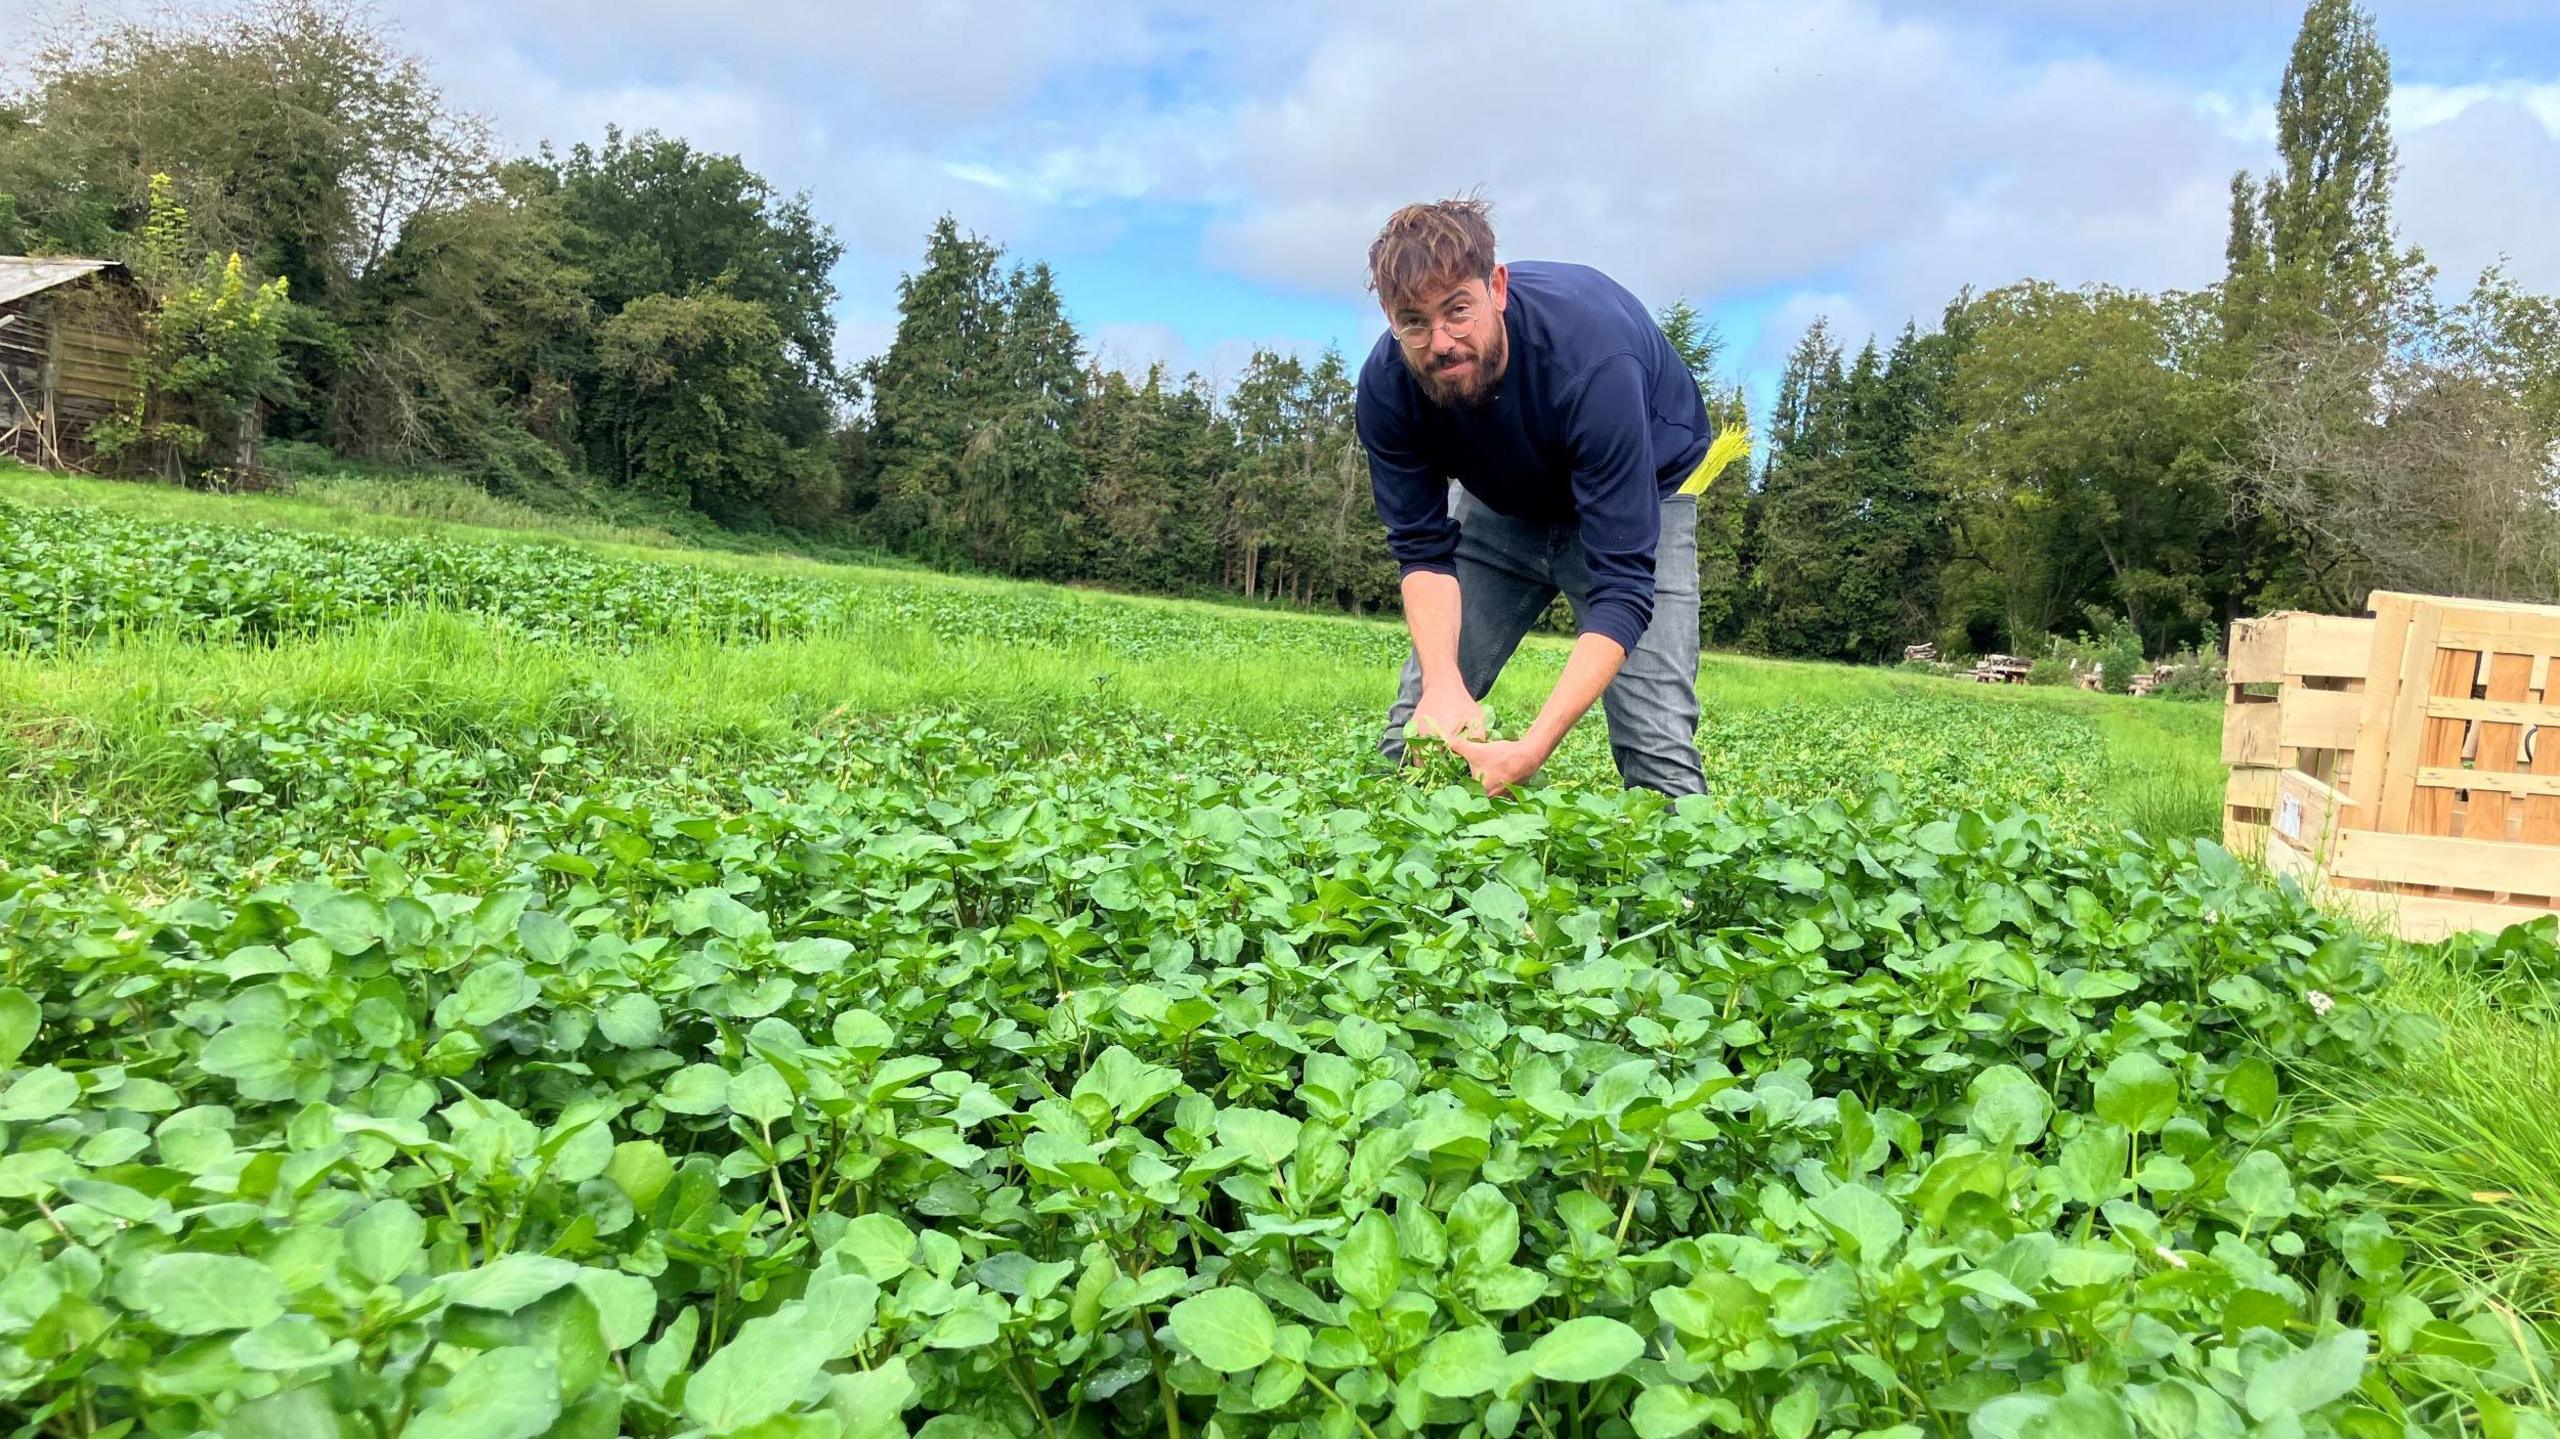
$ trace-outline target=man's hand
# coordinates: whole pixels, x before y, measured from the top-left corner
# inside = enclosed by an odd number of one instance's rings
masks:
[[[1466,762],[1475,778],[1483,784],[1488,797],[1498,797],[1536,774],[1551,752],[1534,741],[1474,742],[1456,739],[1449,747]]]
[[[1483,739],[1488,732],[1481,707],[1462,685],[1438,690],[1426,688],[1420,698],[1412,719],[1419,733],[1452,741]]]

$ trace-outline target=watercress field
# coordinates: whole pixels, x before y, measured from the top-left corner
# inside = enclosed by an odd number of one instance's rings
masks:
[[[2428,1061],[2438,1021],[2393,1001],[2387,951],[2206,845],[2211,711],[1710,659],[1704,744],[1716,797],[1677,806],[1617,791],[1593,734],[1516,801],[1374,769],[1364,752],[1400,652],[1393,628],[763,560],[541,543],[252,502],[0,481],[0,1411],[24,1434],[1000,1436],[2549,1435],[2549,1360],[2533,1307],[2499,1302],[2313,1112],[2341,1079]],[[1499,706],[1530,704],[1556,653],[1540,646]]]

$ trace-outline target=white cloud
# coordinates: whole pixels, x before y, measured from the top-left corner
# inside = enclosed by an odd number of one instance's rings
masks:
[[[2135,64],[2055,43],[2024,7],[1997,0],[1947,8],[1872,0],[1717,0],[1696,6],[1641,0],[1583,13],[1528,0],[1430,0],[1418,5],[1337,9],[1296,77],[1238,106],[1233,160],[1244,197],[1209,235],[1203,262],[1263,281],[1347,297],[1359,294],[1367,240],[1394,205],[1480,185],[1494,201],[1505,254],[1580,259],[1609,270],[1649,299],[1780,296],[1745,365],[1774,365],[1814,313],[1830,313],[1846,345],[1915,317],[1927,325],[1962,285],[1986,288],[2028,277],[2160,289],[2205,287],[2222,275],[2232,172],[2266,170],[2274,158],[2274,97],[2290,24],[2264,27],[2273,63],[2253,87],[2184,78],[2150,58]],[[2503,251],[2523,283],[2560,289],[2560,80],[2399,86],[2394,114],[2404,167],[2395,215],[2458,284]],[[2085,5],[2079,19],[2111,29],[2156,26],[2213,7],[2180,0],[2133,16]]]
[[[2560,291],[2560,103],[2560,84],[2502,92],[2483,89],[2443,108],[2441,120],[2396,129],[2403,172],[2395,195],[2395,213],[2405,238],[2423,247],[2447,287],[2466,288],[2484,267],[2506,255],[2511,277],[2532,290]]]
[[[1236,154],[1256,197],[1215,237],[1237,269],[1272,281],[1355,294],[1368,237],[1394,204],[1480,182],[1495,201],[1506,252],[1595,262],[1650,297],[1733,294],[1803,282],[1840,290],[1885,325],[1934,312],[1958,284],[2041,276],[2153,285],[2205,283],[2219,270],[2226,177],[2251,155],[2202,95],[2090,60],[2027,64],[1983,48],[1978,33],[1887,15],[1863,0],[1675,6],[1648,0],[1589,15],[1516,0],[1495,5],[1387,7],[1347,15],[1289,92],[1241,107]],[[1535,86],[1506,86],[1498,102],[1471,108],[1461,89],[1442,97],[1417,62],[1454,78],[1501,73],[1525,53],[1539,58]]]

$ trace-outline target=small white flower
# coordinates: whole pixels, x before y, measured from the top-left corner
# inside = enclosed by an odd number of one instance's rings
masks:
[[[2305,998],[2317,1016],[2326,1016],[2335,1005],[2332,997],[2318,990],[2310,990],[2306,992]]]
[[[2155,1247],[2154,1254],[2161,1260],[2174,1268],[2182,1270],[2188,1268],[2188,1262],[2177,1252],[2164,1245]]]
[[[2209,908],[2202,914],[2203,921],[2209,926],[2218,924],[2220,918],[2218,909]]]

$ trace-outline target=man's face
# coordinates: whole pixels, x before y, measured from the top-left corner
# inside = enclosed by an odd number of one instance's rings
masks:
[[[1507,367],[1507,331],[1502,317],[1507,296],[1507,271],[1498,265],[1489,277],[1439,283],[1388,305],[1386,314],[1398,340],[1403,359],[1431,399],[1444,406],[1459,407],[1481,403]]]

